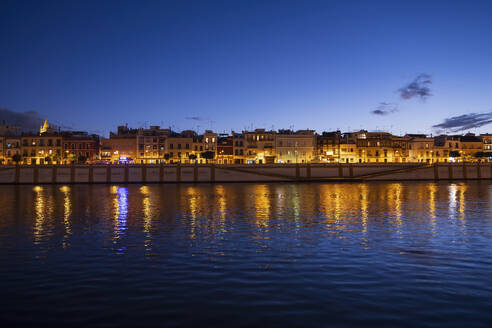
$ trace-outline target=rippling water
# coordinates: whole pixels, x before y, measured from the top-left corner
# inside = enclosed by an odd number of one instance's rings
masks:
[[[275,326],[279,327],[338,326],[410,327],[421,326],[486,327],[492,320],[492,184],[483,181],[463,183],[285,184],[113,185],[34,186],[0,186],[0,321],[10,326],[79,325],[95,327],[137,326]]]

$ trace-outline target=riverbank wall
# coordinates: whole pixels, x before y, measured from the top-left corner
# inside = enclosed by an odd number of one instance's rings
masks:
[[[245,182],[338,181],[355,182],[368,181],[447,180],[492,179],[492,163],[437,163],[432,165],[417,163],[361,163],[359,164],[281,164],[253,165],[184,165],[84,165],[0,165],[0,184],[59,184],[82,183],[181,183]]]

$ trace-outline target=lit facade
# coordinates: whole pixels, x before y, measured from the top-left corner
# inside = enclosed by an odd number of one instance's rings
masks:
[[[267,131],[264,129],[256,129],[253,131],[243,131],[244,138],[245,144],[245,162],[249,164],[271,164],[275,162],[275,139],[276,131]]]
[[[275,136],[275,147],[276,161],[279,163],[307,163],[312,161],[315,158],[316,138],[313,130],[300,130],[295,132],[290,130],[280,130]]]

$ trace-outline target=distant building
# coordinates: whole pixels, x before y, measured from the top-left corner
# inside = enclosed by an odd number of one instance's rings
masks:
[[[275,162],[275,139],[276,131],[267,131],[264,129],[256,129],[253,131],[243,131],[245,146],[245,157],[246,163],[251,164],[271,164]]]
[[[247,151],[246,149],[246,145],[244,133],[237,133],[233,131],[232,132],[233,146],[234,160],[234,164],[243,164],[247,161],[245,160]]]
[[[299,130],[295,132],[291,130],[279,130],[275,137],[275,150],[276,158],[278,163],[305,163],[310,162],[314,159],[316,143],[315,135],[313,130]]]
[[[61,132],[63,148],[62,157],[62,163],[65,164],[84,158],[90,162],[98,159],[99,155],[99,151],[100,143],[99,136],[94,134],[90,135],[86,132],[80,131],[71,131],[69,132]]]
[[[137,139],[138,129],[130,129],[126,126],[118,126],[116,133],[110,132],[109,139],[102,139],[101,159],[104,159],[114,163],[126,162],[132,160],[136,160],[137,154]]]
[[[234,145],[233,147],[234,141],[233,136],[221,135],[218,136],[217,151],[217,163],[220,164],[233,164],[234,162]]]

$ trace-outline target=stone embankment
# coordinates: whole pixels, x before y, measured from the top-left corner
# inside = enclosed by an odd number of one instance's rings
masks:
[[[418,163],[362,163],[360,164],[325,164],[239,165],[123,165],[34,165],[0,166],[0,184],[50,184],[57,183],[61,184],[76,183],[147,183],[240,182],[273,182],[312,181],[351,181],[358,182],[363,181],[386,180],[400,181],[409,180],[449,180],[492,179],[492,163],[461,163],[457,164],[443,163],[429,165]]]

